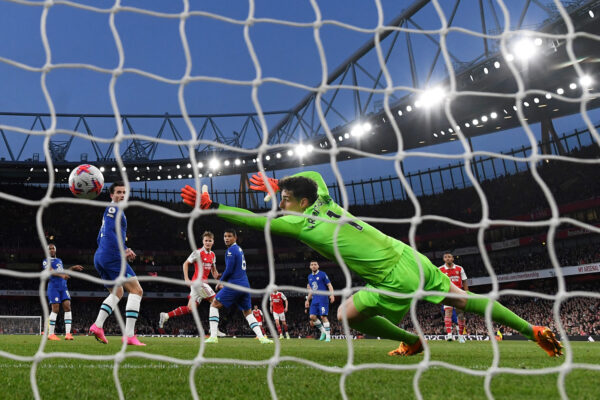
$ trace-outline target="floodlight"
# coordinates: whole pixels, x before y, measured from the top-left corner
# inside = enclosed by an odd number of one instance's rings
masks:
[[[593,79],[588,75],[583,75],[579,80],[580,84],[583,88],[587,88],[591,86],[593,83]]]
[[[423,92],[419,98],[419,101],[424,107],[428,108],[434,106],[442,101],[446,94],[443,88],[439,87],[434,87]]]
[[[219,168],[220,164],[219,160],[215,158],[214,158],[209,161],[209,168],[213,170],[215,170]]]

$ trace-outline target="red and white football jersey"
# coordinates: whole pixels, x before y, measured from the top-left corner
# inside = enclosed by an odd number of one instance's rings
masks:
[[[284,313],[285,307],[284,303],[287,299],[285,295],[281,292],[277,292],[275,293],[271,293],[270,298],[270,299],[272,306],[273,313]]]
[[[448,276],[453,284],[459,288],[463,289],[463,280],[467,280],[466,274],[461,266],[454,264],[450,267],[447,267],[445,264],[439,267],[440,271]]]
[[[189,263],[194,263],[195,269],[192,281],[198,279],[200,269],[202,271],[201,280],[206,281],[213,266],[216,265],[216,257],[213,251],[206,252],[205,248],[201,248],[191,253],[187,260]]]
[[[262,322],[263,319],[262,316],[263,315],[261,310],[259,309],[253,309],[252,312],[257,322]]]

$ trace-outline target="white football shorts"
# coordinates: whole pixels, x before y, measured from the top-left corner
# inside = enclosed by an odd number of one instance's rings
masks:
[[[215,295],[214,291],[205,281],[200,283],[195,283],[191,287],[190,296],[194,301],[199,302],[204,299],[209,298]]]

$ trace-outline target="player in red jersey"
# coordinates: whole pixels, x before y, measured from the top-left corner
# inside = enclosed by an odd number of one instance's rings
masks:
[[[258,308],[258,305],[254,305],[252,312],[254,316],[262,331],[264,337],[268,337],[267,336],[263,323],[263,315],[262,311]]]
[[[438,268],[449,277],[451,282],[457,287],[466,291],[468,291],[467,277],[462,266],[454,264],[454,256],[449,252],[445,252],[443,256],[444,264]],[[452,334],[452,321],[453,307],[444,305],[444,311],[445,315],[444,319],[446,332],[446,340],[451,341],[453,337]],[[466,318],[463,310],[457,309],[458,329],[458,338],[460,343],[465,343],[465,339],[463,335],[465,327]]]
[[[204,298],[210,303],[215,296],[215,292],[206,281],[207,281],[210,272],[215,280],[220,277],[216,267],[216,257],[213,251],[211,250],[214,243],[214,234],[209,231],[205,231],[202,236],[203,242],[203,247],[191,253],[183,264],[183,272],[185,283],[191,286],[188,304],[177,308],[167,313],[161,311],[159,321],[159,328],[163,328],[166,321],[173,317],[185,315],[192,312],[192,307],[196,307]],[[193,276],[190,280],[188,273],[190,264],[193,264],[195,268]]]
[[[288,301],[285,295],[281,292],[274,290],[270,297],[270,310],[273,315],[275,322],[279,335],[279,339],[283,339],[284,335],[282,332],[282,325],[285,332],[286,339],[290,339],[290,337],[285,317],[285,313],[288,309]]]

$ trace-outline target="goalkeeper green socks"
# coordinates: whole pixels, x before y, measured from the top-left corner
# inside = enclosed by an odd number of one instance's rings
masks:
[[[380,316],[375,316],[359,322],[354,322],[350,323],[350,327],[363,333],[373,336],[404,342],[410,345],[416,343],[419,339],[418,335],[413,334],[402,329],[395,325],[387,319]]]
[[[501,305],[498,301],[494,301],[492,309],[492,320],[497,323],[513,328],[529,339],[534,340],[533,330],[530,324],[505,307]],[[471,296],[477,296],[475,297],[468,297],[465,311],[485,316],[485,312],[489,299],[476,295],[471,292],[466,292]]]

